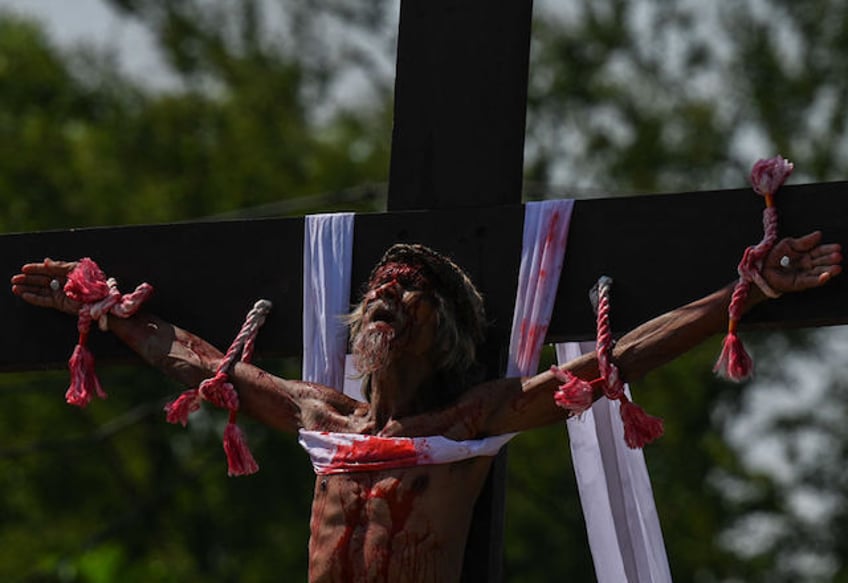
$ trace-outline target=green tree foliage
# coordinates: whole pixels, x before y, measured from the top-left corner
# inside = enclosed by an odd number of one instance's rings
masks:
[[[33,25],[6,18],[0,27],[0,130],[2,137],[0,195],[5,212],[0,225],[6,232],[39,228],[156,222],[204,217],[316,194],[337,193],[366,184],[386,181],[390,120],[385,91],[376,103],[363,105],[357,112],[341,110],[324,120],[317,120],[314,72],[277,46],[250,39],[250,31],[261,22],[261,13],[245,11],[240,20],[244,35],[231,42],[212,24],[169,9],[167,22],[159,24],[164,50],[184,83],[180,91],[153,93],[120,76],[109,61],[79,58],[75,63],[59,54]],[[352,203],[358,209],[374,209],[373,198]],[[335,202],[329,195],[318,202],[325,208]]]
[[[0,15],[0,230],[11,231],[196,219],[214,216],[377,208],[387,173],[391,119],[392,1],[108,0],[112,6],[149,28],[173,74],[174,86],[155,91],[123,75],[108,54],[58,51],[35,24]],[[650,0],[574,0],[568,3],[538,2],[533,44],[526,163],[529,197],[559,192],[563,184],[588,193],[653,192],[741,186],[754,159],[779,152],[797,163],[796,181],[845,178],[848,162],[845,114],[848,9],[835,0],[705,3]],[[263,471],[251,479],[228,480],[218,442],[224,420],[214,412],[201,413],[188,429],[164,425],[160,407],[181,389],[152,371],[117,366],[100,372],[111,398],[80,412],[62,403],[66,373],[0,376],[3,406],[0,423],[0,579],[30,581],[257,581],[305,579],[311,471],[292,439],[251,423],[246,428]],[[801,381],[785,373],[763,374],[757,384],[735,387],[716,381],[709,372],[719,346],[712,342],[634,385],[637,398],[648,410],[666,418],[666,436],[646,452],[676,581],[847,581],[845,443],[842,367],[817,374],[816,399],[837,403],[825,413],[792,400]],[[511,444],[505,565],[509,581],[592,580],[593,571],[562,426],[522,435]],[[792,351],[817,371],[836,358],[839,334],[813,337],[803,334],[757,343],[761,370],[781,370],[778,355]],[[776,469],[763,465],[757,447],[776,447],[789,463]],[[259,363],[280,375],[297,376],[296,362]],[[790,405],[763,417],[763,404],[784,393]],[[353,86],[366,88],[357,103],[344,99]]]

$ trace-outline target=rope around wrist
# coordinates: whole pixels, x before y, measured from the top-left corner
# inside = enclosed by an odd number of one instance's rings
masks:
[[[97,263],[87,257],[81,259],[73,270],[68,274],[63,292],[71,299],[80,303],[77,326],[79,334],[78,342],[69,361],[69,368],[71,375],[71,382],[65,396],[67,403],[85,408],[96,394],[100,398],[107,398],[95,371],[93,355],[86,345],[92,321],[97,321],[101,330],[107,330],[107,319],[109,314],[122,318],[127,318],[138,312],[142,303],[153,293],[153,287],[147,283],[142,283],[130,294],[122,295],[118,289],[116,280],[112,278],[107,279]]]
[[[597,332],[596,349],[600,378],[590,383],[576,377],[569,372],[555,366],[550,369],[557,379],[563,383],[553,396],[557,405],[580,415],[593,405],[594,387],[599,385],[607,399],[620,401],[620,413],[623,422],[625,443],[631,448],[640,448],[663,435],[663,424],[661,419],[647,414],[641,407],[630,400],[626,394],[624,381],[620,377],[620,371],[612,359],[613,337],[610,322],[610,290],[613,279],[602,275],[591,294],[597,313]]]
[[[229,381],[229,374],[237,361],[248,363],[252,358],[256,336],[272,306],[271,302],[263,299],[256,302],[248,314],[238,334],[219,364],[214,376],[205,380],[196,388],[185,391],[176,399],[165,406],[166,420],[171,423],[180,423],[185,427],[188,421],[189,415],[200,408],[202,399],[216,406],[229,410],[229,418],[224,434],[223,444],[228,462],[228,476],[250,475],[257,472],[259,468],[248,446],[243,432],[236,423],[239,406],[239,399],[234,387]]]
[[[713,370],[720,376],[738,382],[749,378],[753,372],[753,362],[737,334],[738,323],[741,319],[744,306],[752,283],[758,286],[768,298],[780,297],[779,293],[772,289],[762,277],[762,268],[766,258],[778,239],[778,229],[777,210],[774,204],[774,196],[795,168],[792,163],[778,155],[770,159],[761,159],[753,167],[750,178],[754,191],[765,198],[766,207],[763,212],[763,239],[756,245],[747,247],[737,268],[739,279],[735,285],[728,310],[728,331],[723,342],[722,352]]]

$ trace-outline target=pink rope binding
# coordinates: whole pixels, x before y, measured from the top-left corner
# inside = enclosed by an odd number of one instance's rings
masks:
[[[612,278],[602,276],[591,294],[597,293],[597,334],[596,349],[600,377],[591,383],[578,378],[571,373],[553,365],[551,369],[556,378],[563,383],[555,393],[554,398],[557,404],[578,416],[590,408],[594,400],[594,387],[599,387],[607,399],[620,401],[620,412],[624,427],[624,440],[630,448],[640,448],[663,435],[663,424],[661,419],[647,414],[641,407],[630,400],[625,393],[625,383],[620,377],[619,371],[612,359],[613,338],[610,322],[610,290]]]
[[[63,291],[69,298],[82,304],[79,309],[77,326],[79,334],[78,342],[69,361],[71,382],[65,396],[68,403],[77,406],[84,407],[88,405],[95,394],[100,398],[107,398],[95,371],[94,357],[87,346],[87,342],[92,322],[96,320],[103,331],[107,330],[107,318],[109,314],[122,318],[127,318],[136,313],[142,304],[152,294],[153,288],[149,283],[142,283],[130,294],[122,295],[118,289],[116,280],[112,278],[107,279],[97,263],[87,257],[80,260],[77,265],[68,275]]]
[[[729,320],[727,334],[724,339],[721,353],[713,370],[720,376],[739,383],[751,377],[753,373],[753,362],[737,333],[738,323],[742,316],[742,311],[752,282],[759,286],[765,294],[772,298],[778,296],[763,279],[761,274],[764,261],[778,239],[778,229],[777,210],[774,204],[774,196],[794,169],[794,165],[779,155],[772,158],[759,160],[753,167],[750,179],[755,192],[764,197],[766,206],[763,212],[764,237],[758,244],[747,248],[737,268],[739,279],[735,285],[728,310]]]
[[[257,472],[259,467],[249,449],[244,433],[236,423],[239,406],[239,399],[234,387],[229,381],[229,373],[237,360],[248,363],[253,355],[255,339],[259,329],[263,325],[272,305],[269,300],[259,300],[249,312],[241,329],[221,361],[214,376],[205,380],[196,388],[185,391],[176,399],[165,406],[167,422],[186,425],[190,414],[199,409],[203,399],[214,405],[229,410],[229,419],[224,433],[223,444],[228,463],[228,476],[250,475]]]

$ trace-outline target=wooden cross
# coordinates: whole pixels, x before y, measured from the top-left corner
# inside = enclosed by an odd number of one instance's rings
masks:
[[[450,255],[471,274],[485,295],[491,328],[484,355],[492,377],[502,371],[512,316],[523,225],[521,198],[524,133],[532,3],[527,0],[405,0],[401,7],[388,213],[356,216],[352,297],[360,291],[372,266],[389,245],[398,241],[422,242]],[[0,264],[10,277],[22,263],[47,257],[62,258],[93,257],[128,290],[141,281],[150,281],[158,290],[148,309],[222,347],[227,346],[249,308],[257,298],[269,298],[276,306],[260,336],[257,353],[268,356],[301,354],[303,218],[283,218],[91,229],[5,235],[0,238]],[[590,339],[594,334],[594,320],[586,293],[601,274],[615,279],[615,326],[620,333],[654,316],[699,297],[732,280],[743,248],[760,240],[762,199],[746,189],[577,201],[574,212],[566,261],[548,340],[553,341]],[[0,340],[0,371],[63,367],[77,335],[65,316],[27,307],[9,293],[0,295],[5,330]],[[777,197],[782,233],[795,235],[822,228],[828,241],[848,243],[848,200],[845,182],[784,187]],[[743,325],[788,327],[841,324],[848,321],[848,279],[842,277],[822,289],[764,304],[744,319]],[[466,554],[464,580],[499,581],[501,577],[504,459],[500,460],[478,505]],[[91,344],[100,362],[133,357],[108,335],[96,335]]]

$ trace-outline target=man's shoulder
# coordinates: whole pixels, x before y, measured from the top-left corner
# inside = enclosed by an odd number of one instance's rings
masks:
[[[369,421],[370,405],[366,402],[356,400],[327,387],[314,387],[315,389],[297,400],[296,406],[300,408],[301,429],[309,431],[326,431],[363,434],[373,432],[373,423]]]

